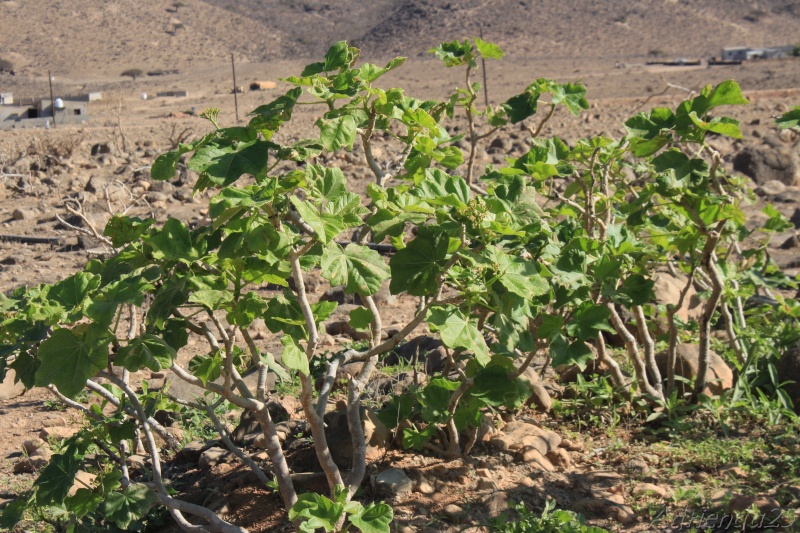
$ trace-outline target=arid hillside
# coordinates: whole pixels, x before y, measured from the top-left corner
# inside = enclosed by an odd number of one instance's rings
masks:
[[[800,6],[791,0],[769,0],[758,2],[743,0],[644,0],[638,1],[560,0],[411,0],[341,1],[235,0],[50,0],[46,1],[0,0],[0,58],[12,61],[19,72],[33,76],[51,70],[89,76],[117,75],[126,68],[171,69],[223,63],[231,52],[249,62],[295,57],[317,57],[335,40],[348,39],[378,55],[418,55],[441,41],[483,33],[517,57],[568,58],[632,58],[656,54],[671,57],[709,57],[727,45],[772,46],[793,44],[798,38],[797,29],[800,19]]]

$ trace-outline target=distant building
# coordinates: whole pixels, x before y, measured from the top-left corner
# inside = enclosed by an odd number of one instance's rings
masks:
[[[747,55],[750,49],[746,47],[728,47],[722,49],[722,54],[721,59],[724,61],[743,61],[748,59]]]
[[[16,103],[0,105],[0,129],[40,127],[53,123],[54,117],[56,125],[82,123],[88,119],[87,102],[56,98],[55,103],[49,99],[21,99]]]
[[[14,103],[13,94],[11,93],[0,93],[0,105],[10,105]]]
[[[742,61],[760,59],[770,59],[790,57],[793,52],[794,46],[780,46],[776,47],[753,48],[745,47],[727,47],[722,49],[722,55],[721,59],[724,61]]]

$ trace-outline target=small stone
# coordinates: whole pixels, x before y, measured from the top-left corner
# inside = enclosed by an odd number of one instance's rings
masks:
[[[476,470],[476,474],[478,477],[485,478],[490,478],[493,476],[488,468],[479,468],[477,469]]]
[[[786,190],[786,184],[778,180],[769,180],[761,185],[756,189],[756,193],[762,196],[774,196],[778,195],[782,193]]]
[[[210,468],[226,461],[228,451],[219,447],[212,447],[202,452],[199,457],[198,464],[199,467],[205,469]]]
[[[571,466],[571,458],[569,452],[563,448],[558,448],[548,452],[545,456],[555,467],[563,469],[569,469]]]
[[[195,463],[199,461],[201,454],[206,447],[206,443],[202,441],[192,441],[185,445],[178,453],[180,457],[188,462]]]
[[[44,439],[38,438],[29,439],[23,442],[23,448],[28,455],[32,455],[35,451],[42,447],[45,443]]]
[[[538,449],[532,447],[528,447],[523,452],[521,457],[522,461],[530,464],[535,467],[548,472],[554,472],[555,468],[551,462],[543,455],[542,455]]]
[[[442,511],[445,517],[450,520],[454,522],[458,523],[467,517],[466,513],[464,511],[460,506],[453,504],[449,504],[444,507]]]
[[[490,490],[495,491],[499,490],[499,486],[494,481],[487,479],[479,479],[477,486],[477,490],[480,491]]]
[[[507,492],[503,491],[498,491],[489,495],[483,500],[483,504],[487,512],[490,516],[495,517],[505,512],[509,509],[509,496]]]
[[[415,491],[421,494],[426,495],[430,495],[435,492],[435,488],[425,479],[421,479],[415,486]]]
[[[636,474],[643,474],[649,469],[649,465],[645,461],[640,458],[632,458],[625,463],[625,469],[630,472]]]
[[[33,458],[42,459],[47,462],[52,458],[53,453],[50,448],[46,446],[43,446],[31,452],[30,457]]]
[[[378,489],[393,497],[403,496],[409,494],[413,489],[413,481],[407,476],[403,470],[396,468],[390,468],[379,473],[376,477],[376,482]]]
[[[41,430],[39,434],[39,438],[46,440],[53,438],[54,439],[66,439],[71,437],[79,430],[76,428],[72,428],[61,426],[55,426],[51,427],[46,427]]]
[[[777,500],[769,496],[763,495],[754,496],[752,495],[736,495],[730,502],[729,507],[730,513],[740,513],[745,512],[749,509],[754,506],[764,515],[768,517],[776,517],[780,515],[781,507]]]
[[[561,447],[569,451],[582,452],[584,449],[583,445],[579,442],[574,441],[567,439],[562,439],[560,446]]]
[[[632,491],[631,494],[636,497],[641,496],[647,496],[652,495],[661,498],[669,498],[671,495],[671,491],[667,489],[654,484],[646,483],[642,483],[635,486]]]
[[[692,480],[695,482],[699,483],[703,483],[707,481],[710,477],[708,473],[704,472],[697,472],[692,475]]]
[[[72,485],[68,493],[70,496],[74,496],[77,491],[82,488],[92,487],[93,483],[97,476],[88,472],[81,470],[79,470],[76,474]]]
[[[224,515],[230,513],[231,509],[228,499],[220,492],[215,490],[203,501],[203,506],[215,513]]]
[[[728,476],[741,479],[747,478],[747,474],[740,466],[728,465],[730,466],[725,466],[719,469],[719,474],[723,476]]]
[[[30,457],[22,459],[14,465],[13,471],[15,474],[30,473],[36,472],[45,466],[48,461],[42,457]]]

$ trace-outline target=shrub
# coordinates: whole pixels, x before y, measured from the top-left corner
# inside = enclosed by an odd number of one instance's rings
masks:
[[[126,70],[121,73],[121,76],[126,77],[130,77],[135,82],[136,78],[142,76],[144,73],[144,71],[140,69],[136,68],[132,69],[130,69]]]

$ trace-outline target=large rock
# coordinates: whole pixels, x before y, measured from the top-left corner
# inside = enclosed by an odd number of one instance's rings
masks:
[[[724,360],[715,351],[709,351],[709,363],[705,393],[709,395],[719,395],[733,386],[733,372]],[[693,380],[697,377],[699,365],[699,346],[695,344],[683,343],[677,345],[676,356],[675,376],[680,376],[689,380]],[[667,351],[656,353],[656,362],[662,376],[666,379],[667,373]],[[680,392],[686,392],[689,388],[682,381],[675,384]]]
[[[390,497],[404,496],[410,494],[413,489],[413,481],[407,476],[403,470],[396,468],[390,468],[380,473],[376,476],[376,485],[379,491]]]
[[[677,305],[679,301],[681,292],[686,285],[687,279],[684,275],[675,276],[667,272],[658,272],[653,275],[654,284],[653,291],[655,305]],[[703,302],[693,287],[689,287],[683,303],[676,313],[676,317],[685,322],[699,319],[703,311]],[[657,333],[662,334],[669,332],[665,313],[661,313],[655,321]]]
[[[349,469],[352,464],[352,444],[346,411],[333,411],[325,415],[325,432],[328,445],[335,463],[341,468]],[[361,412],[362,425],[367,446],[366,455],[367,462],[374,462],[382,457],[392,442],[392,433],[378,418],[376,413],[371,409],[362,407]]]
[[[0,385],[0,401],[17,397],[24,393],[25,389],[23,384],[20,382],[15,383],[16,376],[14,369],[9,369],[6,373],[5,377]]]
[[[784,144],[766,143],[745,147],[733,158],[733,166],[735,171],[743,173],[759,184],[763,184],[773,180],[777,180],[788,186],[800,186],[800,156],[796,148]]]
[[[796,412],[800,413],[800,342],[797,342],[787,349],[777,362],[776,367],[779,382],[784,383],[783,389],[789,396],[793,403]]]

